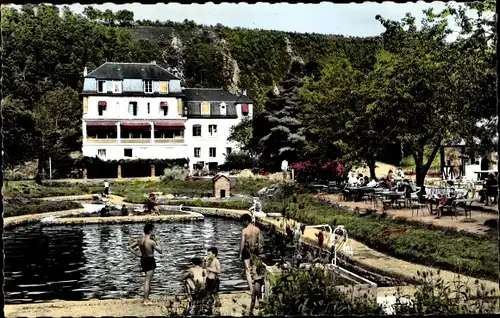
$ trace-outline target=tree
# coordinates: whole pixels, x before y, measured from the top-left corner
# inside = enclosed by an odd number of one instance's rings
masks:
[[[428,10],[426,19],[424,19],[422,29],[418,30],[415,24],[415,19],[409,14],[398,23],[376,16],[386,29],[383,35],[385,49],[379,52],[374,72],[374,86],[380,93],[377,100],[370,105],[370,113],[376,118],[384,120],[395,128],[399,140],[403,141],[406,148],[411,152],[416,164],[416,181],[419,186],[423,186],[425,177],[430,166],[443,142],[457,132],[459,127],[464,121],[464,117],[470,105],[464,98],[464,88],[459,86],[459,62],[460,56],[453,45],[444,41],[450,32],[447,26],[447,20],[442,16],[437,21],[431,10]],[[432,150],[427,162],[424,163],[424,150],[428,145]]]
[[[39,103],[37,103],[33,111],[33,116],[35,123],[35,131],[36,143],[34,146],[38,155],[38,176],[44,176],[44,166],[45,162],[49,157],[60,158],[67,156],[70,152],[79,149],[78,141],[80,137],[81,117],[81,104],[77,92],[70,88],[65,88],[55,90],[44,94]]]
[[[130,27],[134,21],[134,14],[132,11],[126,10],[119,10],[116,14],[115,16],[120,26],[125,27]]]
[[[270,92],[271,97],[265,108],[268,112],[266,117],[271,127],[268,134],[260,139],[262,150],[261,160],[267,162],[270,167],[277,168],[279,163],[284,159],[290,162],[298,161],[302,156],[302,152],[306,143],[306,139],[304,135],[304,128],[302,122],[299,118],[300,106],[300,101],[298,97],[299,89],[302,84],[303,70],[304,64],[300,61],[293,61],[289,73],[282,82],[280,91],[276,94]]]
[[[252,156],[254,155],[255,151],[255,145],[253,135],[253,123],[252,119],[244,118],[241,122],[236,125],[232,126],[230,130],[230,134],[228,140],[233,141],[238,143],[239,147],[242,151],[247,152]]]
[[[102,13],[100,10],[96,9],[92,6],[88,6],[84,8],[83,13],[89,20],[94,21],[100,19],[102,15]]]

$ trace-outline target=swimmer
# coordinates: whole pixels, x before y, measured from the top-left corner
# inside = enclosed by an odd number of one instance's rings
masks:
[[[258,256],[260,247],[260,229],[254,225],[251,221],[251,216],[248,214],[244,214],[241,219],[245,227],[241,232],[240,255],[240,259],[244,261],[245,274],[250,291],[252,294],[253,289],[250,260],[253,254],[254,255]]]
[[[155,241],[154,234],[152,233],[154,228],[153,224],[147,223],[144,227],[144,236],[135,240],[129,247],[129,250],[137,256],[141,258],[140,265],[141,263],[141,270],[145,273],[144,294],[144,305],[150,305],[153,303],[149,300],[149,296],[151,289],[151,284],[156,264],[154,256],[154,250],[161,254],[162,250],[161,246]],[[138,246],[140,252],[139,254],[136,250]]]

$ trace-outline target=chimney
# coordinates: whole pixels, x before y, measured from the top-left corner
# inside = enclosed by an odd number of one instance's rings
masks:
[[[87,67],[84,67],[83,76],[85,77],[86,76],[88,72]]]
[[[243,90],[242,94],[243,96],[247,96],[247,90],[245,90],[247,89]]]

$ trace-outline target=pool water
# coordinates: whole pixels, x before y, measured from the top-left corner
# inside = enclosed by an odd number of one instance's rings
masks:
[[[141,297],[144,275],[140,270],[140,259],[127,250],[127,246],[136,238],[142,235],[144,223],[133,224],[109,224],[58,226],[33,225],[15,228],[4,232],[5,263],[5,300],[7,304],[42,302],[58,299],[65,300],[108,299]],[[218,248],[222,271],[220,278],[220,291],[246,290],[247,286],[243,271],[243,265],[239,258],[239,247],[242,224],[236,220],[208,217],[203,221],[156,224],[155,232],[163,247],[163,254],[156,254],[157,268],[154,275],[152,285],[152,297],[183,293],[181,273],[188,265],[191,258],[196,256],[203,257],[207,248],[213,246]],[[268,265],[278,262],[280,253],[271,245],[271,236],[266,230],[262,229],[264,260]]]

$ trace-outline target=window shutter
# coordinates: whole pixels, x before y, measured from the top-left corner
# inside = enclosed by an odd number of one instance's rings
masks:
[[[182,116],[183,114],[183,104],[182,99],[179,98],[178,101],[178,114]]]
[[[168,82],[166,81],[160,81],[159,84],[159,91],[160,93],[164,93],[168,94]]]
[[[84,97],[83,100],[83,113],[86,114],[88,113],[88,97]]]
[[[201,115],[210,115],[210,103],[206,102],[202,103],[201,104]]]

